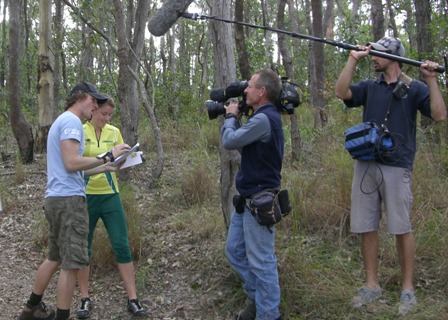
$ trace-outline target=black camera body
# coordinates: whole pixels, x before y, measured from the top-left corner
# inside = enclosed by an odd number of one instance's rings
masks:
[[[246,104],[246,96],[244,92],[248,85],[248,80],[242,81],[235,81],[225,88],[221,88],[215,89],[210,92],[210,100],[206,101],[207,112],[210,120],[217,118],[220,115],[225,114],[225,104],[229,99],[241,96],[243,98],[239,102],[239,111],[246,116],[250,116],[251,114],[252,107]],[[289,81],[287,77],[281,77],[282,87],[279,97],[274,103],[277,108],[280,112],[285,112],[288,114],[294,114],[294,108],[298,107],[301,103],[301,91],[297,85]]]
[[[232,83],[225,88],[221,88],[215,89],[210,92],[210,100],[206,100],[206,104],[208,115],[210,120],[217,118],[220,114],[225,114],[225,107],[226,103],[229,99],[237,97],[242,96],[242,100],[239,101],[239,106],[238,106],[240,113],[247,115],[249,114],[251,108],[246,103],[246,96],[244,92],[248,85],[248,81],[238,81]]]

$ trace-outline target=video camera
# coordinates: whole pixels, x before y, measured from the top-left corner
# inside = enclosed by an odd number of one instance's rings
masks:
[[[246,95],[244,92],[248,85],[248,80],[242,81],[235,81],[225,88],[221,88],[215,89],[210,92],[210,100],[206,101],[207,112],[210,120],[217,118],[220,114],[225,114],[225,103],[231,98],[242,96],[242,100],[239,103],[239,111],[246,116],[250,116],[251,114],[252,107],[246,104]],[[287,77],[281,77],[282,87],[279,97],[274,103],[274,104],[280,112],[285,112],[288,114],[294,114],[294,108],[298,107],[301,103],[301,99],[300,95],[301,91],[297,84],[292,83]]]

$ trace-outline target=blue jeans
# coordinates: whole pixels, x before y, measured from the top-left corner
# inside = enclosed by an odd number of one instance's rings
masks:
[[[255,301],[257,311],[256,320],[273,320],[280,317],[279,307],[280,301],[280,288],[278,279],[277,260],[274,252],[275,242],[275,226],[271,226],[271,233],[266,226],[259,225],[246,206],[244,214],[239,214],[234,211],[232,215],[226,245],[226,254],[229,261],[232,266],[238,274],[243,282],[243,288],[249,297]]]

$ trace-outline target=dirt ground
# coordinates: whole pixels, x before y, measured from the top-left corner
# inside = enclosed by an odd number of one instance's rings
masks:
[[[170,222],[176,213],[172,211],[172,215],[163,214],[163,218],[152,218],[149,222],[153,230],[142,236],[142,241],[153,244],[136,263],[137,285],[140,301],[150,312],[150,319],[231,319],[232,315],[228,311],[228,296],[235,287],[235,277],[226,264],[224,258],[216,259],[190,232],[178,231]],[[13,203],[3,203],[3,210],[0,214],[0,308],[0,320],[10,320],[16,318],[30,294],[36,270],[45,257],[45,246],[39,247],[35,239],[46,235],[37,235],[41,231],[35,221],[44,222],[42,207],[46,182],[44,157],[38,155],[34,163],[23,167],[25,181],[19,184],[15,182],[14,165],[2,163],[0,173],[0,185],[9,199],[13,199]],[[91,319],[132,319],[126,308],[126,293],[116,267],[112,266],[109,272],[92,272],[91,287],[94,307]],[[55,291],[57,275],[55,275],[44,296],[44,302],[55,309],[56,301]],[[139,189],[146,194],[137,195],[144,211],[144,198],[149,201],[153,198],[142,181]],[[79,296],[76,289],[75,297],[71,313],[73,317]],[[135,172],[133,178],[137,184],[142,174]],[[196,268],[198,260],[203,260],[204,267],[200,269]],[[171,172],[177,172],[168,159],[166,166],[171,167]],[[166,191],[156,190],[159,195]]]

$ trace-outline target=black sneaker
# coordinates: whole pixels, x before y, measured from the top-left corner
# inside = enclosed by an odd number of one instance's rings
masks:
[[[133,300],[128,300],[127,310],[135,316],[142,317],[146,317],[149,315],[147,311],[141,306],[138,300],[139,299],[131,299]]]
[[[79,308],[76,311],[76,315],[78,319],[86,319],[91,316],[90,315],[91,311],[93,307],[91,300],[87,297],[88,298],[82,298],[81,301]]]
[[[17,319],[18,320],[51,320],[55,319],[55,311],[51,308],[47,308],[44,302],[40,302],[37,306],[31,306],[27,304],[25,306],[21,313]]]

